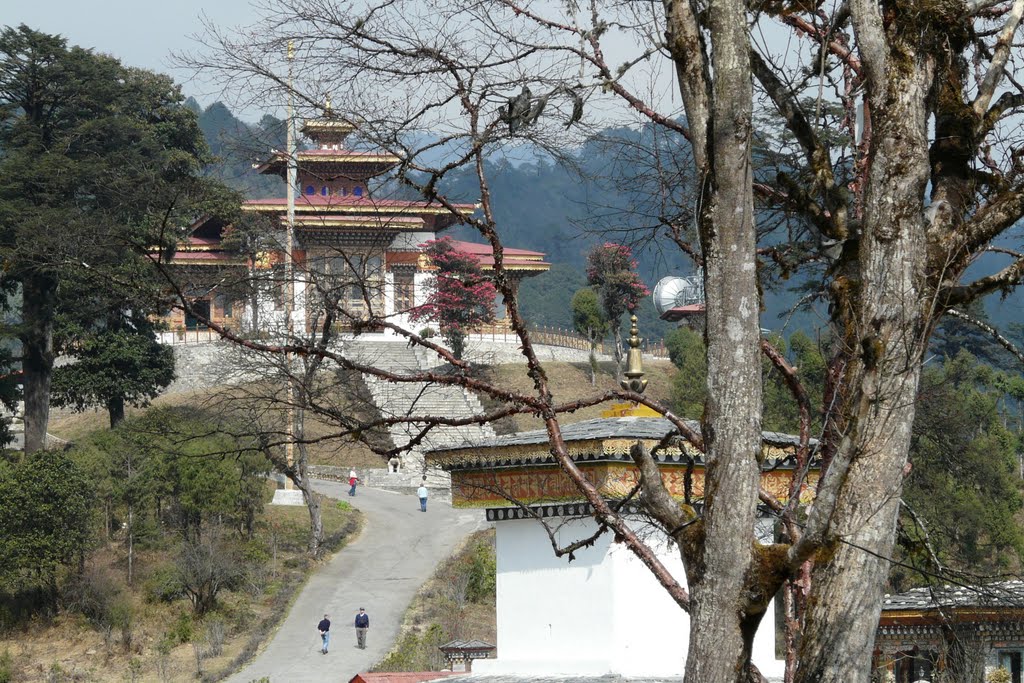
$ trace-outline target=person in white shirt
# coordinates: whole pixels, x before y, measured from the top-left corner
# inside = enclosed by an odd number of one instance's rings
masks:
[[[428,492],[425,483],[421,484],[417,490],[417,495],[419,499],[420,503],[420,507],[422,512],[426,512]]]

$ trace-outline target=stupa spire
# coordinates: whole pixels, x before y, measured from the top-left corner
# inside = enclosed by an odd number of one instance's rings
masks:
[[[641,346],[643,341],[638,335],[638,320],[636,315],[631,315],[630,319],[631,325],[628,343],[630,347],[627,356],[627,368],[624,374],[627,379],[621,380],[620,385],[624,390],[642,393],[647,385],[647,379],[643,378],[644,372],[643,368]]]

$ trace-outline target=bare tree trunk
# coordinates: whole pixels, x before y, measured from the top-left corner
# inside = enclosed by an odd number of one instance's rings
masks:
[[[763,613],[748,610],[747,581],[752,559],[760,470],[762,401],[758,290],[756,276],[756,239],[753,204],[751,150],[752,93],[745,3],[723,1],[710,3],[714,72],[711,140],[711,188],[706,193],[707,207],[700,223],[707,299],[706,343],[708,364],[707,393],[703,427],[707,457],[704,521],[705,539],[699,554],[687,563],[692,599],[690,641],[685,680],[689,683],[732,683],[746,679],[754,633]]]
[[[132,585],[133,581],[134,549],[134,520],[133,507],[129,504],[128,509],[127,543],[128,545],[127,570],[127,581],[128,585]]]
[[[22,282],[22,320],[23,328],[20,336],[22,344],[22,360],[25,414],[25,445],[24,452],[28,454],[45,448],[49,414],[49,399],[54,357],[53,348],[53,329],[56,301],[57,283],[56,279],[43,273],[27,275]]]
[[[850,464],[833,513],[829,560],[816,562],[800,648],[797,683],[856,683],[869,681],[871,655],[895,534],[903,476],[909,450],[921,359],[930,329],[931,304],[926,293],[926,239],[923,212],[924,194],[929,176],[926,103],[933,75],[929,56],[916,54],[904,44],[899,70],[877,63],[885,36],[874,3],[854,2],[855,22],[873,87],[869,95],[874,124],[871,149],[872,160],[864,196],[863,225],[858,254],[860,283],[849,283],[857,293],[845,302],[855,314],[841,333],[850,360],[844,381],[849,390],[844,432],[852,448]]]
[[[598,364],[597,357],[597,341],[592,330],[588,330],[588,337],[590,348],[589,358],[590,370],[590,380],[591,386],[596,386]]]
[[[319,557],[323,540],[323,527],[320,502],[312,488],[307,469],[308,458],[305,445],[302,441],[304,434],[304,410],[300,409],[296,411],[295,435],[299,440],[296,446],[300,455],[293,480],[296,486],[303,494],[310,519],[310,533],[308,543],[308,550],[310,555],[315,558]]]
[[[258,335],[259,331],[259,281],[256,276],[256,270],[253,264],[255,254],[250,259],[249,276],[250,280],[247,284],[249,292],[249,304],[251,312],[251,327],[250,332],[254,337]]]
[[[617,384],[621,382],[624,376],[622,366],[624,355],[622,350],[623,348],[620,323],[614,326],[614,359],[616,366],[616,376],[615,380]]]
[[[125,420],[125,405],[123,397],[116,397],[111,399],[107,403],[107,407],[111,429],[115,428]]]

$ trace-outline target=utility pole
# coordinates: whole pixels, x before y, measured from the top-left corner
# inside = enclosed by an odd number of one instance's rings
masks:
[[[297,183],[297,156],[294,124],[293,81],[294,43],[289,41],[287,50],[288,72],[288,91],[286,125],[286,158],[287,164],[286,181],[287,185],[286,192],[287,211],[286,219],[285,262],[285,285],[286,345],[294,344],[295,278],[294,258],[295,224],[295,190]],[[287,466],[291,467],[294,463],[296,410],[295,403],[296,392],[291,353],[286,352],[285,357],[287,387],[286,460]],[[302,492],[294,490],[294,484],[290,478],[284,477],[284,489],[276,491],[272,503],[282,505],[303,505]]]

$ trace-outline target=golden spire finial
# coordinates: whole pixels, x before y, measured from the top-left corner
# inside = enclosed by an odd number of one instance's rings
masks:
[[[630,347],[627,356],[627,369],[625,373],[626,378],[620,382],[620,386],[625,390],[642,393],[647,385],[647,380],[643,378],[644,374],[640,347],[643,341],[638,335],[637,315],[631,315],[630,319],[631,323],[630,334],[628,341]]]
[[[287,58],[289,61],[294,60],[295,56],[294,41],[289,39],[287,46]]]
[[[328,93],[325,100],[325,114],[329,119],[333,114],[332,106],[332,102],[330,94]]]

